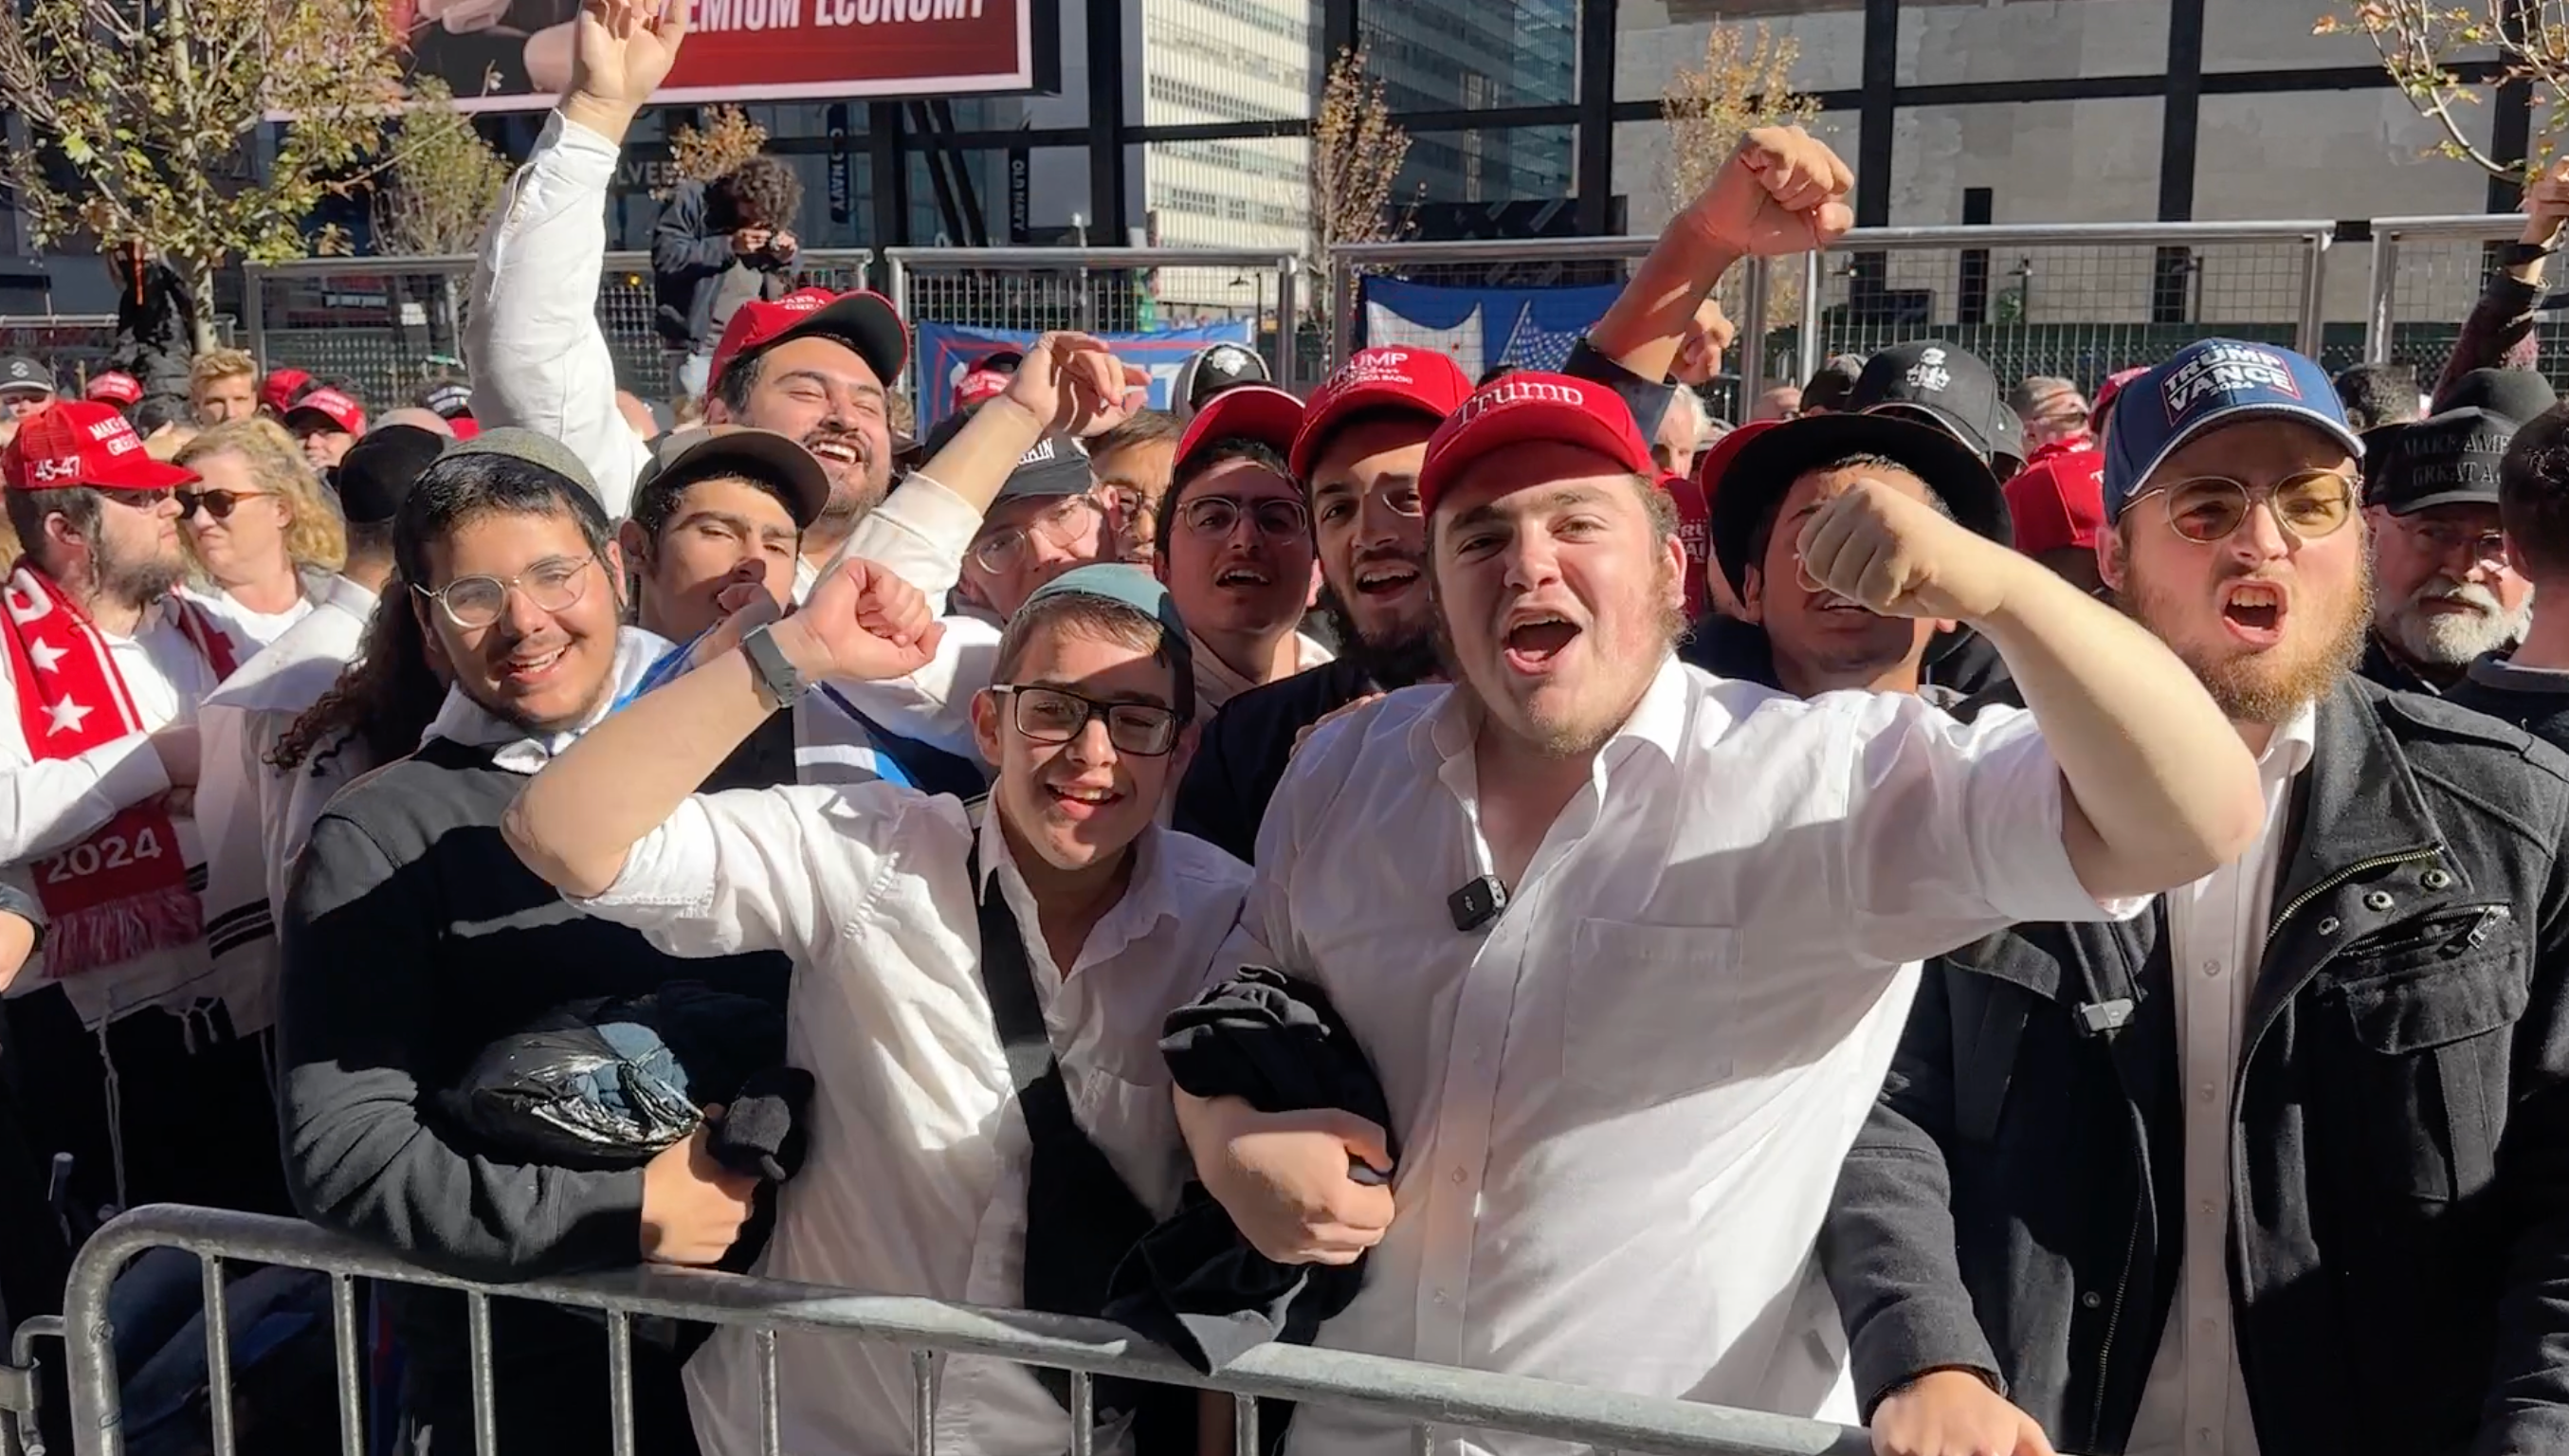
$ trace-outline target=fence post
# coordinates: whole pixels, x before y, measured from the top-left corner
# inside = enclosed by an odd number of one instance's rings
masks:
[[[1342,361],[1352,353],[1354,345],[1358,293],[1354,269],[1333,246],[1328,253],[1332,317],[1329,323],[1333,346],[1330,352],[1330,362]]]
[[[2370,268],[2364,361],[2376,364],[2387,362],[2390,354],[2393,298],[2396,272],[2396,235],[2394,229],[2378,225],[2374,228],[2370,252]]]
[[[1816,247],[1803,255],[1803,278],[1799,314],[1798,377],[1791,382],[1797,384],[1807,381],[1818,369],[1828,356],[1820,341],[1822,318],[1821,291],[1825,275],[1824,252]]]
[[[902,258],[894,250],[888,249],[882,255],[885,261],[887,287],[897,315],[904,321],[914,356],[906,371],[909,394],[915,413],[924,407],[925,396],[921,391],[920,373],[924,366],[924,359],[918,357],[917,322],[912,315],[909,272]]]
[[[2326,323],[2324,318],[2326,269],[2334,231],[2320,230],[2308,235],[2309,250],[2305,265],[2304,293],[2297,332],[2297,351],[2316,361],[2322,356]]]
[[[262,375],[269,368],[265,340],[264,302],[263,297],[264,269],[257,263],[243,263],[243,280],[242,324],[245,348],[256,362]]]
[[[1299,254],[1284,254],[1278,260],[1277,324],[1280,352],[1278,379],[1280,386],[1288,391],[1296,389],[1298,382],[1298,323],[1297,290],[1300,261]]]
[[[1739,343],[1739,373],[1742,383],[1742,395],[1737,412],[1744,415],[1763,385],[1766,344],[1766,319],[1771,258],[1755,255],[1748,260],[1743,299],[1744,324],[1737,332]]]

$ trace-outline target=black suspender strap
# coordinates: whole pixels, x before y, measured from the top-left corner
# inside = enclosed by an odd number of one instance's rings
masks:
[[[979,971],[1031,1143],[1026,1199],[1023,1299],[1027,1308],[1096,1318],[1106,1305],[1113,1269],[1156,1223],[1075,1119],[1042,1010],[1021,928],[994,879],[984,883],[976,833],[967,864],[977,911],[980,944]],[[1183,1388],[1100,1378],[1094,1391],[1101,1418],[1135,1414],[1137,1449],[1148,1456],[1173,1438],[1193,1439],[1193,1393]],[[1069,1404],[1068,1373],[1039,1366],[1033,1372],[1067,1411]]]

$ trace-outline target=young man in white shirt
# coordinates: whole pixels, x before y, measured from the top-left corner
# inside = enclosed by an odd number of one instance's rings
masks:
[[[1179,443],[1171,488],[1158,505],[1155,570],[1170,588],[1196,637],[1198,716],[1208,719],[1235,695],[1330,661],[1331,653],[1296,630],[1320,583],[1308,505],[1288,463],[1305,408],[1293,395],[1264,384],[1238,384],[1222,390],[1196,411]]]
[[[2253,765],[2203,690],[2148,633],[2029,562],[1878,481],[1839,494],[1800,529],[1803,569],[1878,612],[1971,620],[2007,649],[2039,719],[1997,713],[1964,728],[1914,697],[1839,693],[1807,703],[1675,664],[1684,553],[1646,443],[1620,398],[1575,378],[1518,372],[1478,392],[1431,438],[1420,480],[1431,575],[1454,685],[1407,688],[1315,732],[1270,803],[1237,958],[1314,980],[1333,1000],[1381,1072],[1403,1154],[1387,1189],[1350,1179],[1350,1157],[1380,1166],[1384,1141],[1262,1116],[1236,1100],[1180,1102],[1199,1174],[1261,1253],[1284,1261],[1345,1263],[1371,1248],[1364,1290],[1319,1333],[1323,1346],[1808,1415],[1834,1376],[1805,1274],[1838,1165],[1879,1087],[1891,1039],[1867,1034],[1907,964],[2031,914],[2086,919],[2212,866],[2252,836],[2260,806]],[[1414,1450],[1401,1423],[1306,1406],[1287,1441],[1294,1453]],[[1443,1452],[1556,1450],[1534,1439],[1442,1430]],[[1801,190],[1781,178],[1761,209]]]
[[[782,948],[797,964],[789,1015],[790,1060],[817,1075],[810,1162],[782,1192],[763,1274],[817,1284],[1095,1314],[1123,1250],[1175,1209],[1186,1168],[1157,1041],[1164,1015],[1203,989],[1235,921],[1249,873],[1221,851],[1155,826],[1154,812],[1194,740],[1188,638],[1165,589],[1135,565],[1085,565],[1039,587],[1010,622],[972,719],[997,776],[986,810],[885,784],[697,795],[694,786],[764,715],[810,680],[888,678],[917,670],[938,631],[918,591],[879,565],[846,560],[799,611],[609,719],[531,783],[506,823],[520,856],[593,914],[641,928],[657,946],[687,956]],[[887,1452],[918,1444],[907,1356],[863,1339],[786,1332],[777,1341],[783,1448],[801,1452]],[[976,1456],[1055,1456],[1072,1438],[1064,1405],[1033,1373],[1004,1361],[947,1356],[936,1382],[935,1445]],[[759,1364],[748,1330],[722,1330],[688,1371],[698,1433],[708,1453],[743,1456],[757,1449]],[[1176,1423],[1192,1446],[1192,1400],[1131,1420],[1103,1417],[1098,1449],[1127,1449]]]

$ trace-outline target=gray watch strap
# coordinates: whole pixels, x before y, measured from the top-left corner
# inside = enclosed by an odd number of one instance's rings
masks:
[[[742,649],[753,670],[754,679],[762,697],[771,709],[786,707],[801,698],[805,685],[799,671],[774,640],[768,625],[759,625],[743,636]]]

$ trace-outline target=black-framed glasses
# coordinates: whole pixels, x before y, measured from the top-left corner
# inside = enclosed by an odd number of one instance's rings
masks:
[[[1084,494],[1066,497],[1025,524],[988,534],[971,547],[971,558],[986,572],[997,575],[1024,561],[1031,538],[1038,536],[1058,549],[1071,549],[1104,519],[1104,507],[1092,497]]]
[[[989,690],[1009,700],[1015,729],[1031,741],[1053,744],[1077,740],[1093,717],[1103,716],[1110,743],[1120,752],[1149,758],[1165,755],[1173,749],[1180,727],[1175,710],[1147,703],[1101,701],[1053,687],[998,685]]]
[[[557,557],[544,559],[517,576],[472,575],[458,578],[435,590],[415,585],[411,589],[436,601],[452,623],[469,631],[493,625],[505,611],[510,592],[519,590],[538,608],[550,613],[565,610],[582,599],[595,556],[593,551],[575,558]]]
[[[1181,506],[1180,515],[1190,530],[1201,536],[1215,539],[1228,538],[1245,515],[1253,522],[1260,535],[1271,538],[1288,538],[1308,534],[1310,519],[1301,501],[1280,497],[1248,502],[1232,497],[1213,496],[1190,499]]]
[[[179,488],[173,494],[181,509],[182,519],[192,516],[200,506],[210,518],[218,522],[226,520],[242,502],[275,494],[261,491],[241,492],[220,489],[204,490]]]
[[[2260,491],[2236,480],[2219,477],[2194,478],[2147,490],[2131,499],[2162,496],[2168,525],[2182,538],[2202,545],[2226,540],[2241,528],[2253,507],[2264,504],[2284,533],[2303,543],[2328,537],[2347,525],[2354,515],[2355,481],[2343,471],[2310,471],[2287,477]]]
[[[2503,566],[2507,564],[2505,536],[2502,530],[2491,528],[2471,528],[2447,521],[2412,518],[2399,518],[2399,526],[2420,546],[2438,557],[2447,559],[2467,549],[2469,560],[2475,565]]]

